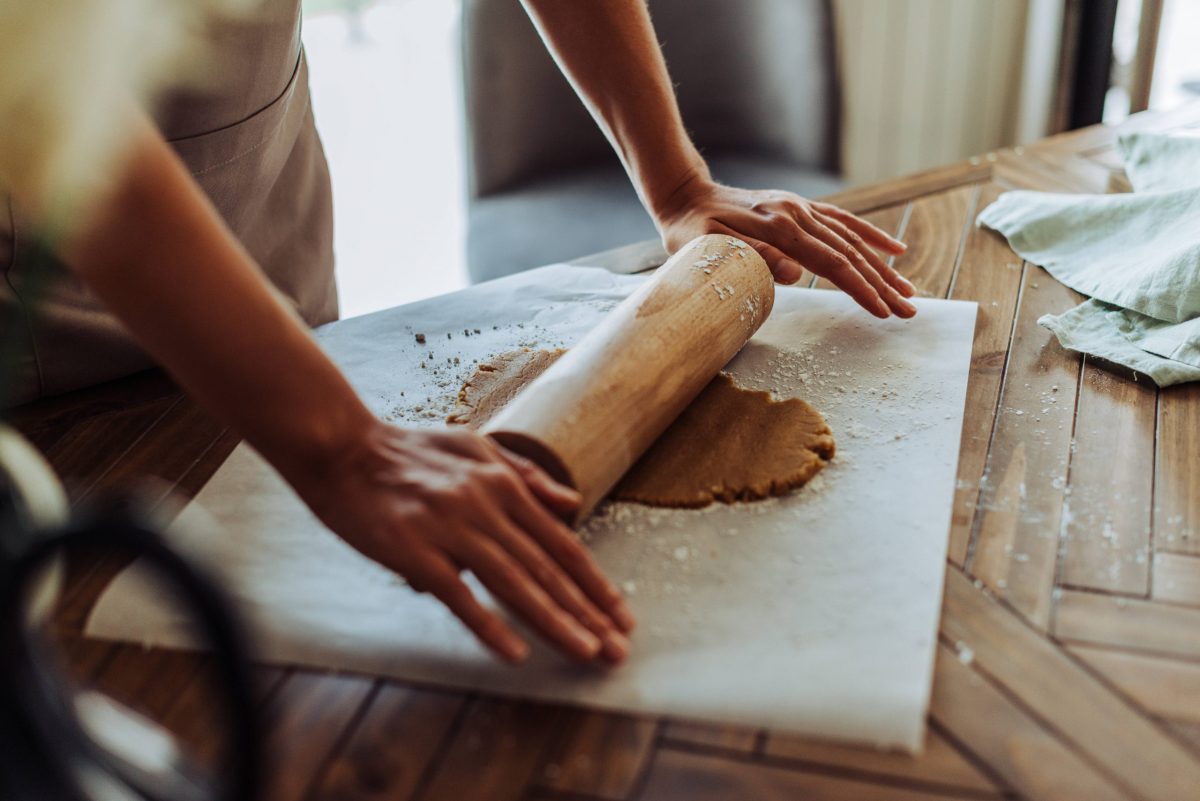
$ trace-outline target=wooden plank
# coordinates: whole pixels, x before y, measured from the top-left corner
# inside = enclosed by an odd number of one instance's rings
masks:
[[[841,768],[863,774],[909,780],[930,785],[941,785],[951,789],[997,794],[1002,790],[959,752],[943,735],[928,729],[923,752],[917,757],[908,754],[864,748],[856,748],[785,734],[769,734],[764,753],[769,759],[794,761],[810,765]]]
[[[214,419],[189,398],[182,398],[142,437],[89,489],[88,495],[107,492],[137,490],[149,504],[160,503],[167,491],[192,470],[225,430],[225,426]]]
[[[299,671],[289,676],[272,700],[269,715],[268,753],[272,764],[262,796],[273,801],[299,801],[304,798],[367,699],[375,681],[357,676],[322,674]]]
[[[752,728],[708,724],[685,721],[672,721],[667,722],[663,730],[663,739],[668,742],[721,750],[749,753],[754,751],[759,738],[759,731]]]
[[[818,799],[825,801],[945,801],[951,799],[979,798],[975,795],[931,792],[892,783],[875,783],[847,777],[795,770],[772,765],[732,760],[717,755],[693,753],[661,748],[657,753],[645,787],[639,797],[640,801],[778,801],[798,799]]]
[[[1200,556],[1166,553],[1160,553],[1153,558],[1153,586],[1151,594],[1152,600],[1200,606]]]
[[[576,709],[568,711],[560,726],[556,737],[545,757],[535,781],[542,788],[596,798],[620,800],[629,797],[652,755],[659,723],[656,719]]]
[[[976,301],[978,305],[954,501],[949,551],[951,561],[961,566],[965,561],[995,420],[1022,276],[1022,263],[999,234],[972,226],[968,232],[961,260],[950,291],[951,298]],[[998,184],[990,183],[981,188],[976,210],[982,210],[1005,191]]]
[[[82,686],[89,686],[116,654],[116,645],[110,642],[83,637],[76,632],[66,629],[54,631],[52,653],[56,652],[56,658],[61,660],[60,666],[64,673]]]
[[[1130,797],[1148,801],[1186,798],[1200,783],[1200,761],[1130,704],[1017,615],[976,586],[960,570],[947,569],[942,636],[971,650],[974,667],[992,678],[1106,774],[1119,782]],[[1200,638],[1193,638],[1196,648],[1200,650]]]
[[[1200,459],[1196,459],[1200,451],[1200,384],[1192,383],[1165,388],[1160,393],[1158,425],[1159,429],[1155,471],[1155,522],[1154,543],[1156,551],[1172,551],[1200,555]]]
[[[536,703],[480,698],[473,702],[429,782],[415,797],[424,801],[458,801],[469,798],[485,798],[491,801],[515,801],[522,798],[541,765],[547,748],[551,745],[566,711],[564,707]]]
[[[1026,710],[1016,704],[1010,696],[970,668],[951,647],[943,644],[938,647],[930,717],[949,732],[1024,800],[1037,801],[1126,801],[1124,791],[1067,743],[1045,728]]]
[[[6,411],[6,422],[15,427],[44,453],[70,431],[94,418],[107,414],[128,411],[131,407],[179,396],[179,390],[162,371],[150,370],[130,377],[74,392],[44,399]]]
[[[133,404],[127,408],[97,415],[74,427],[46,453],[47,459],[76,499],[125,455],[136,442],[147,434],[162,417],[182,399],[178,394]]]
[[[1075,642],[1090,643],[1161,653],[1191,659],[1200,659],[1200,609],[1079,591],[1063,590],[1055,616],[1054,633],[1061,639]]]
[[[112,659],[96,677],[96,687],[132,709],[155,720],[160,720],[177,702],[180,695],[200,672],[204,658],[194,653],[144,648],[139,645],[117,645]]]
[[[223,711],[214,701],[213,683],[215,672],[210,661],[205,660],[190,683],[179,695],[177,701],[163,718],[163,723],[186,745],[187,751],[195,757],[200,764],[209,765],[214,763],[225,744],[225,736],[229,723],[223,716]],[[289,672],[281,668],[259,668],[255,674],[256,680],[254,688],[256,702],[261,710],[281,687]]]
[[[996,154],[995,179],[1017,188],[1053,192],[1080,193],[1104,193],[1111,190],[1127,191],[1114,183],[1117,178],[1110,170],[1083,157],[1064,152],[1056,153],[1049,156],[1040,154],[1029,147],[1001,151]]]
[[[992,164],[985,162],[972,163],[965,161],[920,172],[896,180],[854,188],[823,197],[822,201],[834,204],[854,213],[859,214],[904,202],[914,198],[986,180],[991,176]]]
[[[1039,627],[1046,627],[1049,619],[1070,450],[1080,357],[1060,347],[1051,333],[1036,323],[1044,313],[1061,311],[1079,302],[1080,296],[1050,278],[1042,268],[1030,266],[1025,270],[995,427],[980,490],[975,525],[967,562],[970,571],[1009,601]]]
[[[943,298],[947,294],[957,265],[965,235],[972,226],[973,213],[979,192],[978,186],[968,185],[936,194],[925,196],[913,202],[904,233],[904,238],[909,247],[907,251],[893,260],[893,267],[916,286],[918,296]]]
[[[1157,389],[1150,381],[1131,381],[1128,373],[1115,373],[1086,359],[1078,401],[1069,479],[1068,513],[1064,527],[1064,553],[1060,584],[1143,596],[1149,593]]]
[[[1090,645],[1072,645],[1069,650],[1103,675],[1153,715],[1174,720],[1200,723],[1200,663],[1182,661],[1143,654],[1113,650]]]
[[[464,695],[409,687],[389,681],[370,702],[364,715],[314,786],[309,798],[313,801],[379,801],[410,798],[440,750],[466,702]]]

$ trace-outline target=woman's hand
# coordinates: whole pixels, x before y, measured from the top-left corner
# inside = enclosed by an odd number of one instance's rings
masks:
[[[838,286],[871,313],[881,318],[893,313],[906,318],[915,315],[916,309],[907,299],[915,294],[914,286],[888,265],[882,254],[900,254],[906,246],[877,227],[836,206],[811,201],[790,192],[770,190],[748,190],[725,187],[697,174],[674,192],[657,216],[657,222],[667,250],[672,253],[698,235],[721,232],[744,240],[762,256],[779,283],[792,284],[799,280],[805,268]]]
[[[555,515],[571,512],[580,501],[577,493],[558,484],[533,463],[472,432],[407,430],[379,423],[350,448],[296,488],[323,522],[362,553],[403,576],[414,589],[437,596],[487,646],[509,662],[521,662],[529,647],[499,615],[480,604],[459,575],[468,569],[508,608],[565,653],[581,661],[601,659],[614,664],[625,659],[633,618],[617,590],[605,577],[577,536]]]

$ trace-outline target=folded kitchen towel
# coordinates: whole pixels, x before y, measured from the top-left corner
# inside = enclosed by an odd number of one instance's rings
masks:
[[[1200,136],[1133,133],[1120,136],[1117,144],[1134,192],[1109,195],[1073,195],[1020,191],[1006,193],[980,213],[976,224],[999,231],[1022,258],[1044,267],[1057,280],[1092,299],[1062,314],[1043,316],[1038,322],[1053,331],[1063,345],[1146,373],[1160,386],[1200,379]]]

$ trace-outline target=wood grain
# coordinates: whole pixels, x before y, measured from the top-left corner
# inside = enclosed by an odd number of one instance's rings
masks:
[[[298,801],[306,797],[328,760],[332,757],[351,721],[355,718],[371,690],[374,681],[362,677],[298,672],[287,678],[273,698],[268,713],[271,723],[268,738],[268,750],[272,757],[272,767],[263,796],[273,801]]]
[[[970,667],[954,648],[944,644],[938,648],[931,709],[931,716],[991,770],[1007,788],[1032,801],[1114,801],[1125,798],[1123,791],[1095,766],[1044,726],[1031,712],[1020,705],[1003,689]]]
[[[1200,606],[1200,556],[1178,554],[1163,552],[1153,557],[1154,583],[1151,594],[1152,600]]]
[[[1057,610],[1054,631],[1057,636],[1068,641],[1101,644],[1178,656],[1182,658],[1200,659],[1200,609],[1165,604],[1080,591],[1063,590]]]
[[[972,544],[967,563],[972,573],[1010,601],[1016,609],[1043,628],[1049,621],[1070,452],[1076,391],[1081,358],[1061,348],[1048,330],[1037,325],[1037,319],[1045,313],[1063,310],[1078,302],[1078,295],[1050,278],[1043,269],[1030,266],[1025,272],[992,441],[981,486]]]
[[[927,734],[923,750],[919,758],[907,754],[870,749],[849,747],[791,735],[771,734],[767,739],[764,754],[770,758],[822,766],[833,766],[860,773],[943,786],[952,790],[964,790],[996,795],[1003,790],[985,775],[939,732],[930,730]]]
[[[795,799],[819,799],[826,801],[923,801],[976,798],[972,795],[924,791],[896,784],[870,783],[842,776],[788,769],[776,766],[729,760],[717,756],[682,752],[664,748],[659,750],[640,799],[646,801],[779,801]]]
[[[535,782],[538,786],[560,792],[605,799],[625,799],[632,793],[645,767],[652,757],[655,738],[659,725],[655,719],[573,709],[559,725],[556,741],[547,752]]]
[[[1200,785],[1200,762],[1128,703],[1025,621],[1007,612],[1001,603],[974,587],[970,579],[956,569],[948,568],[942,632],[950,642],[963,643],[973,651],[973,666],[999,682],[1050,727],[1062,733],[1061,738],[1119,783],[1129,796],[1147,799],[1183,799]]]
[[[903,236],[909,249],[893,261],[893,267],[915,285],[919,296],[945,298],[950,286],[958,261],[963,241],[973,218],[972,214],[979,192],[978,186],[968,185],[935,194],[924,196],[913,202]]]
[[[1172,551],[1200,555],[1200,460],[1196,459],[1200,451],[1200,384],[1186,384],[1163,389],[1160,394],[1158,425],[1158,443],[1155,468],[1154,500],[1155,518],[1154,544],[1156,551]]]
[[[379,801],[410,798],[417,788],[428,767],[441,749],[466,702],[461,694],[411,688],[388,681],[381,688],[328,765],[308,796],[313,801]]]
[[[1200,663],[1187,662],[1143,654],[1085,645],[1072,645],[1070,651],[1096,670],[1127,694],[1151,714],[1178,721],[1200,723]]]
[[[1149,593],[1157,390],[1147,379],[1132,380],[1129,371],[1114,372],[1086,361],[1077,406],[1070,471],[1061,584],[1143,596]]]
[[[474,701],[427,784],[414,798],[424,801],[457,801],[468,798],[487,799],[491,801],[514,801],[523,797],[526,789],[535,778],[566,714],[563,708],[543,704],[487,699]]]
[[[750,728],[707,724],[695,722],[670,721],[664,726],[663,739],[669,742],[722,750],[734,751],[749,754],[755,750],[760,732]]]
[[[960,566],[965,562],[998,407],[1001,384],[1006,366],[1023,271],[1021,262],[997,233],[972,226],[968,233],[960,263],[950,291],[951,298],[978,302],[975,333],[965,407],[950,538],[949,558]],[[990,183],[982,187],[976,206],[980,212],[1005,191],[998,184]]]

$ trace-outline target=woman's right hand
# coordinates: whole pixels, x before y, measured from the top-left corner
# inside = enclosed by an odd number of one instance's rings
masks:
[[[507,661],[520,662],[528,655],[528,646],[500,615],[479,603],[459,574],[469,569],[496,598],[557,648],[579,661],[621,662],[628,652],[627,634],[635,623],[617,588],[605,577],[580,540],[559,518],[579,505],[578,494],[554,481],[535,464],[468,430],[406,430],[379,422],[313,475],[297,483],[297,490],[322,521],[362,553],[403,576],[414,589],[435,595],[486,645]]]

